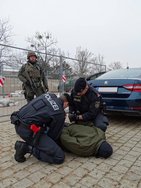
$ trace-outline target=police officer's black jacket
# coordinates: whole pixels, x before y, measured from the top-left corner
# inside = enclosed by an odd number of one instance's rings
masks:
[[[53,121],[55,121],[55,117],[59,115],[59,116],[62,120],[62,123],[64,123],[65,118],[65,114],[63,106],[63,101],[54,94],[48,93],[44,94],[42,94],[42,95],[34,99],[29,103],[21,108],[18,112],[17,115],[21,123],[23,123],[26,125],[35,124],[41,126],[50,124]]]
[[[81,96],[79,96],[74,92],[76,91],[72,90],[71,95],[72,104],[69,107],[69,112],[71,113],[75,112],[77,114],[81,114],[83,117],[83,121],[89,121],[95,119],[95,118],[100,111],[101,103],[102,103],[100,94],[93,88],[89,86],[88,90],[85,95]]]

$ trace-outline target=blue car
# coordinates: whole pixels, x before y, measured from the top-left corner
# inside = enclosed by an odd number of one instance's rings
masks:
[[[88,83],[93,87],[97,89],[102,96],[104,101],[106,104],[106,112],[113,112],[111,113],[117,112],[122,113],[126,115],[137,116],[141,116],[141,68],[131,68],[127,69],[121,69],[110,71],[106,73],[105,73],[94,80],[89,80]]]

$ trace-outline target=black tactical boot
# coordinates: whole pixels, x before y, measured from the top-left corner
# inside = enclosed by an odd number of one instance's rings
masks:
[[[15,153],[14,157],[17,162],[24,162],[26,159],[24,155],[27,153],[28,153],[28,145],[24,142],[20,141],[16,141],[15,146],[16,153]]]

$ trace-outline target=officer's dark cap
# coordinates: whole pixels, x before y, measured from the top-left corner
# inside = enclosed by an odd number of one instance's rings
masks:
[[[76,80],[74,87],[74,91],[77,93],[82,92],[85,88],[87,84],[86,80],[85,79],[85,78],[80,77],[80,78]]]

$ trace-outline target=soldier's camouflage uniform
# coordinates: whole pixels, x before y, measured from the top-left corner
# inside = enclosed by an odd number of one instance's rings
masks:
[[[39,96],[44,93],[48,91],[48,85],[47,80],[45,76],[44,72],[40,65],[37,63],[39,62],[31,63],[28,61],[27,63],[23,65],[19,71],[18,77],[23,83],[23,88],[25,96],[25,97],[27,100],[27,102],[31,101],[34,97],[35,96]]]

